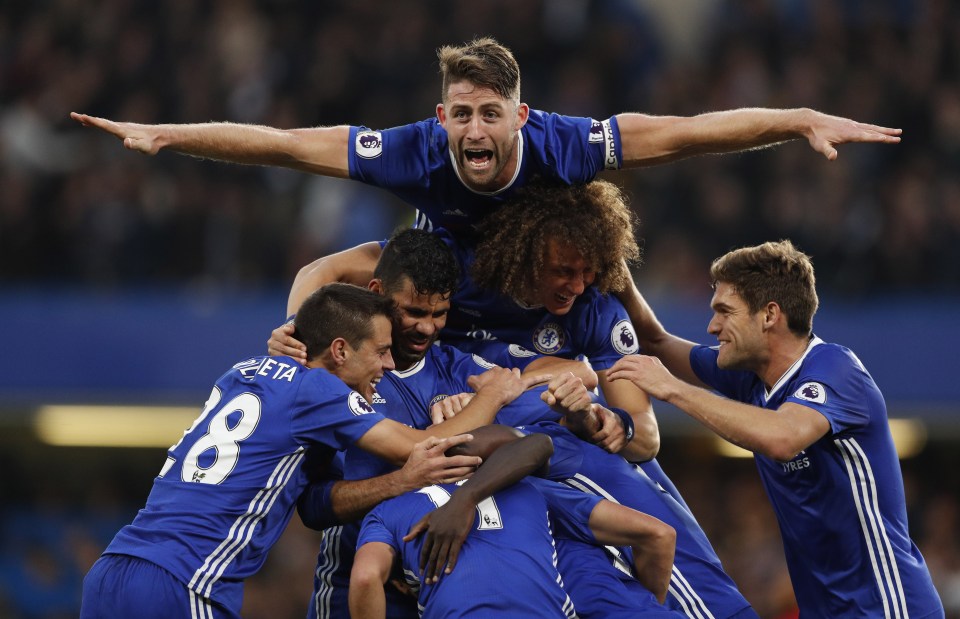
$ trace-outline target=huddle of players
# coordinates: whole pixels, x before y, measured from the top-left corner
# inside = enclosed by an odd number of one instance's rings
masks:
[[[602,170],[664,163],[697,154],[731,152],[803,137],[830,160],[845,141],[896,143],[900,132],[806,110],[734,110],[684,118],[625,113],[600,121],[539,112],[519,102],[519,68],[508,50],[488,38],[441,49],[442,99],[435,118],[382,131],[346,126],[290,130],[230,124],[139,125],[74,114],[75,120],[113,134],[131,149],[150,154],[165,149],[226,161],[272,165],[358,180],[389,190],[418,208],[417,229],[399,233],[383,248],[375,242],[319,261],[299,274],[289,301],[295,323],[274,333],[270,351],[288,356],[258,357],[237,364],[218,381],[200,417],[170,452],[143,511],[121,530],[84,581],[82,617],[153,616],[239,617],[243,579],[256,571],[297,507],[304,522],[325,530],[311,615],[414,616],[620,616],[754,617],[675,488],[655,461],[659,440],[650,400],[639,385],[665,399],[681,392],[638,355],[638,340],[683,376],[705,383],[777,420],[786,408],[811,422],[802,445],[777,459],[809,449],[813,473],[770,482],[762,444],[754,450],[779,517],[801,611],[817,616],[943,616],[943,609],[907,531],[901,481],[888,431],[876,429],[886,410],[874,397],[837,410],[831,383],[839,368],[876,397],[879,393],[856,359],[800,329],[788,341],[810,347],[782,377],[797,381],[813,370],[817,380],[766,393],[753,372],[717,373],[724,368],[756,369],[729,355],[747,351],[747,362],[763,350],[753,330],[783,329],[776,302],[762,324],[741,324],[737,308],[749,285],[715,302],[710,331],[729,338],[718,353],[666,335],[631,283],[626,263],[637,255],[629,217],[610,232],[595,224],[623,206],[617,189],[593,178]],[[842,543],[856,569],[832,570],[818,560]],[[791,509],[794,495],[820,511],[807,523],[779,510],[780,499]],[[693,404],[682,408],[725,436],[742,440],[743,426],[714,424]],[[386,585],[397,556],[401,578],[420,602]],[[806,257],[781,243],[772,262],[804,263]],[[485,461],[461,487],[443,484],[472,472],[480,454]],[[532,472],[544,480],[512,484]],[[787,399],[774,415],[761,409]],[[873,570],[860,558],[868,544]],[[572,360],[583,354],[591,367]]]
[[[362,265],[378,251],[364,246],[321,261],[295,283],[292,299],[323,282],[316,277],[372,281],[371,288],[390,291],[399,315],[394,320],[394,356],[398,367],[378,384],[375,405],[387,416],[416,428],[432,424],[428,411],[438,399],[470,391],[469,377],[483,372],[489,364],[481,355],[467,353],[478,343],[507,366],[525,368],[541,356],[530,351],[548,330],[554,348],[575,356],[589,351],[602,372],[625,354],[636,352],[636,338],[620,302],[589,287],[570,294],[572,303],[553,314],[544,307],[523,309],[507,297],[478,289],[469,275],[472,265],[503,256],[527,270],[546,271],[559,265],[547,255],[528,262],[524,256],[485,245],[473,252],[445,234],[412,229],[399,232],[387,243],[375,265]],[[596,537],[563,535],[570,523],[554,523],[559,572],[579,617],[636,616],[640,613],[673,616],[678,610],[724,617],[755,615],[722,569],[713,549],[678,495],[669,495],[655,479],[673,489],[649,455],[645,457],[652,476],[623,458],[574,436],[542,401],[540,392],[527,392],[499,410],[496,422],[551,437],[553,453],[541,475],[595,497],[603,497],[655,517],[675,531],[676,556],[671,543],[670,560],[655,560],[659,550],[638,545],[611,553],[596,547]],[[405,573],[423,605],[447,609],[441,599],[456,600],[455,611],[466,616],[485,608],[515,616],[531,616],[531,601],[542,616],[557,616],[564,608],[532,594],[537,590],[512,573],[494,579],[492,566],[525,565],[508,557],[512,549],[528,554],[534,538],[524,534],[512,540],[506,525],[493,532],[484,527],[482,508],[478,513],[479,528],[470,535],[456,569],[435,583],[422,584],[416,568],[422,539],[401,542],[407,530],[426,510],[438,505],[434,492],[391,500],[374,509],[358,534],[359,523],[332,523],[328,513],[339,510],[322,502],[334,492],[317,485],[299,503],[301,517],[309,526],[326,529],[317,569],[311,616],[335,616],[344,609],[349,585],[352,608],[372,597],[367,589],[360,595],[356,578],[367,569],[368,554],[355,563],[352,581],[349,560],[356,546],[368,553],[367,541],[386,543],[405,563]],[[626,209],[618,190],[597,180],[588,187],[530,188],[514,208],[500,210],[495,221],[515,230],[531,205],[543,212],[553,211],[563,225],[536,229],[540,245],[560,239],[575,250],[570,233],[590,221],[590,229],[624,234],[618,218]],[[593,403],[581,379],[566,374],[586,409],[606,420],[603,433],[586,432],[584,436],[623,453],[628,442],[650,444],[650,436],[636,436],[631,415]],[[363,479],[385,473],[385,463],[360,449],[349,448],[344,457],[344,476]],[[391,616],[413,616],[417,609],[388,587]],[[647,589],[632,575],[651,571],[635,566],[637,561],[655,561],[661,571],[645,580]],[[468,336],[479,327],[493,338],[477,342]],[[271,339],[271,350],[282,349],[283,328]],[[627,232],[624,252],[636,251],[632,233]],[[498,542],[471,541],[473,536],[502,536]],[[411,309],[423,316],[419,331],[410,317]],[[522,277],[532,283],[548,279],[535,272]],[[397,504],[416,503],[420,510],[401,510]],[[538,283],[525,292],[532,296],[544,287]],[[625,328],[633,346],[621,345]],[[553,382],[546,393],[563,396]],[[613,264],[620,264],[621,254],[611,250]],[[489,322],[479,325],[473,322],[479,315]],[[612,529],[626,531],[625,521]],[[661,604],[670,584],[666,608]],[[456,312],[461,298],[469,301]],[[543,481],[536,486],[546,495]]]

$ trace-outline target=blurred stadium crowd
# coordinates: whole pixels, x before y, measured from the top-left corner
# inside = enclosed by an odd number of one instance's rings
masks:
[[[0,277],[21,282],[51,281],[105,286],[199,280],[250,286],[289,281],[299,266],[335,248],[379,237],[411,213],[385,194],[285,171],[203,164],[165,153],[154,159],[131,155],[101,133],[80,128],[66,114],[79,111],[121,120],[177,123],[228,120],[286,127],[356,123],[381,128],[430,117],[440,96],[434,51],[439,45],[490,32],[512,48],[523,70],[523,99],[539,109],[603,118],[622,111],[685,115],[744,106],[804,107],[905,130],[898,147],[851,146],[831,165],[799,143],[763,153],[700,159],[615,178],[630,190],[643,224],[648,266],[638,274],[642,282],[675,290],[703,284],[703,263],[733,246],[789,236],[816,261],[823,291],[863,296],[874,292],[960,290],[960,150],[960,8],[947,0],[747,0],[638,0],[481,3],[257,0],[158,3],[104,0],[92,6],[75,0],[10,1],[0,17],[0,145],[0,182]]]
[[[733,246],[789,237],[814,258],[822,294],[862,299],[881,294],[960,293],[960,5],[948,0],[576,0],[437,2],[246,0],[145,2],[132,0],[7,0],[0,15],[0,277],[3,288],[58,285],[103,289],[172,284],[270,290],[285,287],[302,264],[331,251],[381,237],[411,218],[411,210],[381,191],[286,171],[200,162],[166,152],[153,159],[126,152],[117,141],[70,121],[70,110],[139,122],[238,121],[284,127],[341,124],[387,127],[430,117],[440,96],[434,49],[489,33],[513,49],[523,71],[523,100],[540,109],[603,119],[622,111],[685,115],[744,106],[805,107],[904,130],[903,143],[896,147],[846,146],[831,164],[799,142],[759,153],[701,159],[613,176],[631,192],[645,242],[645,264],[636,274],[643,290],[702,297],[709,260]],[[118,527],[130,519],[150,486],[131,484],[114,468],[97,479],[83,478],[88,494],[75,496],[28,464],[3,458],[11,479],[39,479],[42,483],[3,483],[0,616],[31,619],[76,616],[79,579]],[[661,460],[690,503],[735,579],[763,617],[787,616],[790,595],[776,527],[750,463],[664,455]],[[904,463],[912,527],[952,617],[960,616],[960,503],[956,481],[943,483],[943,470],[955,469],[956,458],[939,454]],[[295,527],[248,592],[247,617],[301,616],[318,538]]]

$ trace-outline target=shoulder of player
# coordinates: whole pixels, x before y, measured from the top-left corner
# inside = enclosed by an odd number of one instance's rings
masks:
[[[822,369],[828,373],[834,373],[846,368],[850,370],[866,371],[859,359],[850,349],[838,344],[825,342],[817,338],[807,352],[802,362],[803,370]]]
[[[601,293],[595,287],[590,286],[575,300],[569,312],[561,317],[553,317],[566,324],[582,326],[585,321],[594,322],[601,320],[619,317],[626,318],[626,311],[622,303],[615,295]]]

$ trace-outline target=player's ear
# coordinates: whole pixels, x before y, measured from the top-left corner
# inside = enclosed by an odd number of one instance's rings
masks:
[[[769,302],[763,310],[763,327],[765,331],[771,328],[780,320],[784,320],[785,318],[778,304],[774,302]]]
[[[515,126],[515,131],[519,131],[526,123],[529,117],[529,106],[525,103],[519,103],[517,110],[517,120]]]
[[[377,278],[370,281],[368,285],[368,289],[376,294],[385,295],[385,288],[381,279]]]
[[[446,121],[446,116],[445,109],[443,103],[438,103],[436,107],[436,114],[437,118],[441,125],[445,125]]]
[[[343,338],[335,338],[331,343],[329,349],[335,367],[339,367],[345,363],[349,354],[347,341]]]

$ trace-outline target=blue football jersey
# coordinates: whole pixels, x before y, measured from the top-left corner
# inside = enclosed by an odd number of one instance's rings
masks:
[[[565,428],[554,423],[543,423],[519,428],[525,432],[542,432],[552,437],[554,449],[547,477],[581,491],[599,496],[655,517],[675,528],[677,536],[674,564],[666,607],[692,618],[711,617],[716,619],[755,616],[749,604],[723,569],[719,559],[703,531],[691,513],[660,485],[648,477],[640,467],[626,462],[623,458],[577,438]],[[611,559],[613,565],[623,567],[624,560],[614,555]],[[653,601],[652,610],[662,611],[663,607]],[[578,574],[588,575],[581,569]]]
[[[813,337],[803,356],[769,390],[753,372],[721,370],[717,366],[718,349],[702,346],[692,349],[689,362],[700,379],[726,397],[774,411],[788,401],[819,411],[830,423],[830,432],[788,462],[779,462],[757,453],[754,459],[780,525],[789,571],[802,617],[918,617],[943,616],[943,608],[923,559],[909,535],[902,476],[890,431],[883,397],[867,370],[849,349]]]
[[[481,193],[470,190],[461,182],[450,152],[447,134],[436,118],[383,130],[371,130],[364,127],[351,127],[348,148],[349,174],[352,179],[387,189],[418,210],[418,228],[444,227],[461,234],[470,233],[471,225],[510,197],[513,191],[536,176],[569,184],[586,183],[603,170],[620,168],[622,158],[619,131],[615,117],[602,121],[585,118],[564,116],[531,110],[527,122],[520,132],[518,148],[519,163],[516,175],[508,186],[494,193]]]
[[[419,559],[424,535],[405,543],[401,539],[420,518],[448,500],[456,485],[429,486],[382,503],[365,518],[357,547],[370,542],[382,542],[394,548],[401,560],[406,581],[418,594],[423,618],[477,616],[513,618],[572,618],[576,615],[556,567],[555,550],[548,519],[548,504],[543,494],[527,481],[522,481],[493,495],[478,505],[474,525],[461,550],[456,567],[451,574],[444,574],[436,584],[421,585],[419,570]],[[596,501],[566,508],[588,516]]]
[[[632,551],[628,548],[599,545],[588,525],[590,512],[599,500],[599,496],[583,493],[558,483],[529,476],[528,481],[536,486],[547,499],[557,554],[557,566],[564,583],[564,587],[571,599],[580,619],[632,619],[639,616],[654,619],[682,619],[685,615],[661,606],[652,593],[643,587],[634,577]],[[576,495],[591,497],[595,500],[584,505]]]
[[[415,428],[422,429],[430,425],[429,407],[432,403],[450,395],[470,391],[466,381],[469,376],[481,374],[492,366],[487,361],[448,346],[435,345],[429,348],[423,359],[407,370],[387,372],[379,383],[373,406],[386,417]],[[348,617],[346,602],[347,592],[360,523],[347,523],[330,529],[325,530],[314,579],[314,593],[308,618],[339,619]],[[346,479],[364,479],[384,474],[396,469],[393,465],[357,448],[350,447],[344,453],[344,475]],[[416,607],[387,587],[388,618],[416,617]],[[331,507],[321,504],[326,497],[319,491],[312,507],[318,522]],[[520,400],[536,397],[524,394]]]
[[[259,570],[267,553],[284,530],[307,479],[300,467],[307,447],[315,445],[341,449],[357,440],[383,419],[361,396],[324,369],[306,369],[288,357],[255,357],[236,365],[218,380],[200,416],[168,452],[166,463],[155,480],[146,504],[131,524],[122,528],[104,552],[137,556],[165,568],[196,594],[240,611],[243,580]]]
[[[479,375],[494,366],[480,356],[463,352],[454,347],[442,343],[430,347],[423,359],[407,370],[386,373],[377,388],[374,405],[386,416],[414,428],[423,429],[432,424],[429,411],[432,405],[449,396],[472,391],[466,380],[471,376]],[[547,420],[559,420],[561,416],[552,411],[539,397],[546,387],[539,387],[527,391],[501,409],[494,422],[513,426]],[[345,475],[347,479],[364,479],[383,474],[394,469],[391,465],[358,448],[349,448],[345,460]]]

